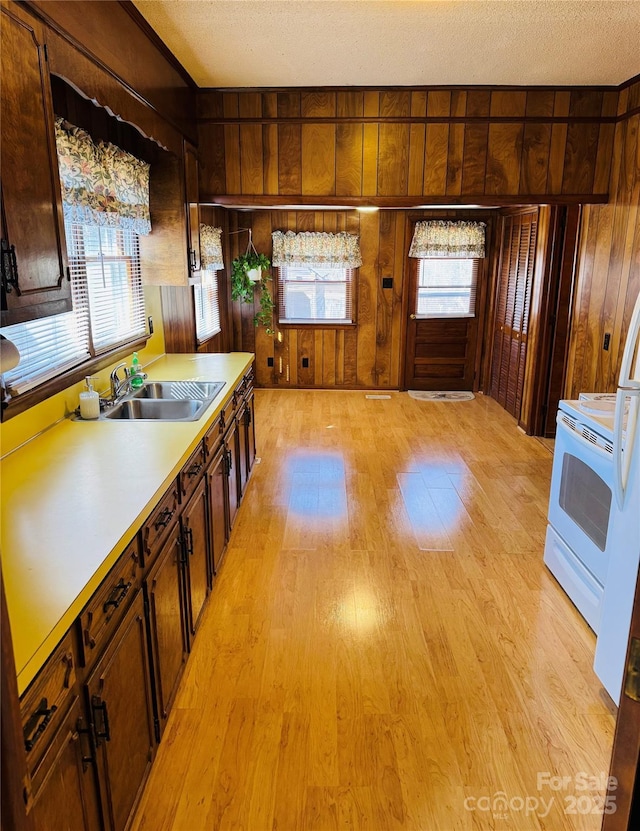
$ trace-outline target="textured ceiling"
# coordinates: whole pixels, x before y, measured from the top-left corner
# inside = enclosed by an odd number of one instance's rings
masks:
[[[640,0],[389,0],[133,0],[136,6],[200,87],[491,85],[617,85],[640,73]]]

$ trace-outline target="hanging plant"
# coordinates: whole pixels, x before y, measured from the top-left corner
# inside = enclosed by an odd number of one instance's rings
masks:
[[[254,326],[262,325],[266,327],[266,333],[270,335],[275,334],[273,327],[273,316],[275,304],[268,287],[267,282],[271,280],[271,276],[263,272],[260,282],[260,309],[254,318]]]
[[[275,334],[272,325],[275,305],[269,290],[268,283],[272,277],[267,273],[271,264],[269,259],[266,255],[258,253],[252,241],[251,229],[240,229],[249,231],[249,239],[246,252],[235,258],[232,263],[231,288],[231,296],[233,301],[239,301],[250,304],[254,302],[254,293],[256,285],[260,285],[260,309],[253,319],[255,327],[262,325],[266,327],[267,334]]]

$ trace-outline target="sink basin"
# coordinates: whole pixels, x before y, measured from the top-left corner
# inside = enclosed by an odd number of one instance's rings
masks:
[[[198,419],[208,404],[208,400],[188,399],[178,399],[174,400],[162,399],[143,399],[137,398],[122,401],[104,414],[107,419],[140,420],[191,421]]]
[[[212,400],[224,386],[224,382],[208,382],[187,380],[185,381],[163,381],[147,382],[132,395],[136,399],[179,399]]]

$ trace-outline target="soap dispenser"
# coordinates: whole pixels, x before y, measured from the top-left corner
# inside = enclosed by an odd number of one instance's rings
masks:
[[[80,414],[82,419],[86,420],[90,420],[99,418],[100,412],[99,393],[93,389],[91,377],[87,376],[85,379],[86,385],[86,390],[80,393],[79,397],[80,401]]]
[[[144,375],[138,357],[137,352],[133,353],[131,368],[129,377],[131,388],[137,389],[143,386],[144,382]]]

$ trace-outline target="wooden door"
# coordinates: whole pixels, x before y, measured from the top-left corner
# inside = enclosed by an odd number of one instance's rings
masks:
[[[207,471],[207,480],[209,507],[209,526],[213,575],[217,573],[223,557],[228,537],[227,529],[228,525],[226,501],[227,479],[226,474],[226,449],[223,444],[215,455]]]
[[[524,388],[529,314],[534,271],[538,221],[538,208],[503,216],[496,297],[491,376],[491,396],[513,416],[519,420]]]
[[[164,545],[152,570],[145,582],[148,602],[148,610],[155,683],[156,698],[161,730],[167,717],[177,689],[187,657],[187,647],[183,624],[181,576],[183,553],[183,548],[179,524],[173,529]]]
[[[479,311],[477,298],[482,294],[476,290],[470,316],[454,317],[428,317],[420,314],[420,260],[409,258],[409,301],[405,348],[404,388],[419,390],[471,390],[478,387],[475,381],[478,350],[478,325]],[[483,278],[485,260],[475,260],[475,275],[476,285],[480,284]]]
[[[13,2],[1,9],[1,62],[2,92],[0,160],[2,175],[2,207],[7,238],[2,244],[3,276],[17,273],[17,285],[2,285],[2,326],[71,310],[71,291],[68,279],[66,249],[54,131],[54,118],[48,69],[44,44],[44,26]]]
[[[43,785],[34,796],[29,816],[34,831],[67,831],[72,828],[81,831],[101,831],[100,811],[97,796],[94,763],[92,758],[88,724],[81,711],[80,699],[77,697],[56,737],[51,743],[44,761],[48,769]]]
[[[103,812],[107,827],[114,831],[123,831],[140,796],[154,757],[155,737],[150,671],[144,615],[143,594],[139,592],[113,638],[109,647],[87,680],[86,688],[96,743],[96,754]]]
[[[185,577],[189,627],[189,633],[191,638],[195,635],[207,600],[210,582],[209,536],[207,524],[207,505],[206,480],[202,479],[183,511],[181,518],[187,551],[187,573]]]

